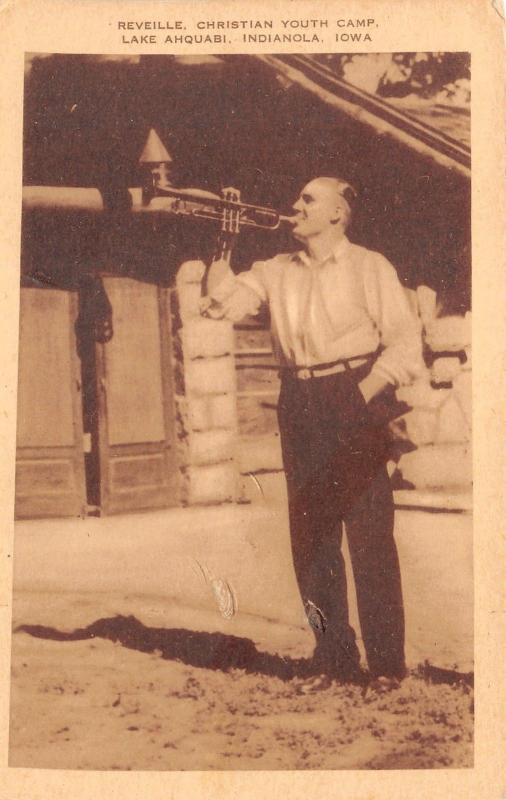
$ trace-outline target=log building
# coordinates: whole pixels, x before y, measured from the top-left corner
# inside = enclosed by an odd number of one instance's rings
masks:
[[[470,157],[468,147],[370,94],[351,87],[311,56],[240,56],[199,58],[137,57],[134,64],[77,56],[52,56],[33,60],[25,91],[24,198],[22,241],[16,514],[21,517],[105,514],[186,504],[213,503],[252,499],[249,476],[282,469],[275,420],[277,380],[264,324],[249,320],[234,333],[229,324],[200,318],[198,311],[203,258],[209,258],[216,238],[215,224],[142,212],[140,156],[150,128],[155,127],[173,159],[175,184],[219,191],[222,186],[238,186],[245,200],[287,212],[301,185],[318,174],[337,174],[356,185],[362,205],[350,232],[351,239],[383,253],[394,263],[424,322],[428,374],[416,385],[399,391],[408,412],[393,426],[400,445],[395,477],[400,486],[428,492],[466,493],[470,485]],[[232,263],[236,270],[293,246],[284,232],[241,232]]]

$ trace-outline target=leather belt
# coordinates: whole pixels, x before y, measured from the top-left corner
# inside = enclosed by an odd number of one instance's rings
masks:
[[[336,362],[326,365],[315,365],[307,367],[283,367],[282,370],[287,372],[299,380],[307,380],[313,378],[322,377],[343,372],[363,366],[371,360],[371,355],[366,355],[348,359],[342,359]]]

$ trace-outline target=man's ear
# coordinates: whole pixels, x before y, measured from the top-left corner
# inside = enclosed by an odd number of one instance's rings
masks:
[[[341,209],[338,205],[335,210],[334,214],[330,221],[332,225],[334,225],[338,224],[341,220]]]

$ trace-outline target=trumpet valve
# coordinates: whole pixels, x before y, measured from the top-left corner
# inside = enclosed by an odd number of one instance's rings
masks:
[[[241,213],[241,209],[228,206],[227,204],[240,204],[240,190],[233,187],[227,187],[222,190],[222,196],[225,204],[222,210],[222,232],[230,234],[238,234],[240,230]]]

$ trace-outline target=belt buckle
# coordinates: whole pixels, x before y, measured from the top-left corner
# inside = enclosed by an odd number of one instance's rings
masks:
[[[303,368],[298,371],[297,376],[300,380],[307,380],[311,378],[312,376],[312,370],[309,368]]]

